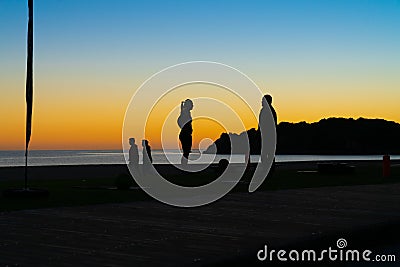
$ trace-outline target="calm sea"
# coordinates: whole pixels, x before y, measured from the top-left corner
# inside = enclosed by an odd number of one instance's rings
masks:
[[[31,166],[68,165],[106,164],[125,164],[124,152],[116,150],[32,150],[29,154],[28,164]],[[337,155],[276,155],[276,162],[314,161],[333,160],[381,160],[383,155],[363,155],[361,156]],[[233,163],[243,163],[245,159],[244,155],[214,155],[202,154],[197,151],[190,155],[191,163],[195,164],[217,162],[224,157]],[[22,166],[25,164],[24,151],[0,151],[0,167],[13,166]],[[165,154],[158,150],[152,151],[153,162],[158,164],[179,163],[182,155],[178,150],[167,150]],[[251,156],[251,162],[259,162],[259,156]],[[390,159],[400,159],[400,155],[392,155]],[[140,152],[140,163],[142,160],[142,156]]]

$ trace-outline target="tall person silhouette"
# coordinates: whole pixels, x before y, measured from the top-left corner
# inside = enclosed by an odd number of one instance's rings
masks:
[[[275,130],[277,126],[277,115],[275,110],[272,105],[272,96],[267,94],[263,96],[262,101],[262,108],[259,115],[259,130],[261,133],[261,144],[265,144],[267,142],[268,136],[268,130],[270,131],[273,129],[267,129],[267,124],[268,106],[271,111],[274,120],[275,126]],[[261,152],[261,162],[265,162],[267,157],[267,155]],[[275,168],[275,159],[274,157],[273,164],[271,167],[270,173],[272,174],[274,172]]]
[[[192,120],[191,113],[190,113],[193,108],[193,104],[192,100],[188,99],[185,99],[187,100],[181,102],[181,112],[177,122],[181,130],[179,136],[179,140],[180,140],[183,152],[183,156],[181,160],[181,164],[187,164],[189,155],[191,151],[192,141],[192,131],[193,133],[192,124]]]

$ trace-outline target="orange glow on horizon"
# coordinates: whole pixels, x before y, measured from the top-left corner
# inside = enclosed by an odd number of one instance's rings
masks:
[[[44,82],[39,82],[34,96],[33,125],[30,149],[118,149],[122,149],[122,128],[125,110],[134,91],[125,88],[135,88],[130,81],[115,83],[101,84],[96,81],[92,84],[84,84],[90,88],[96,88],[96,94],[87,91],[77,81],[60,85],[51,79]],[[314,122],[327,117],[378,118],[400,122],[400,113],[398,108],[399,92],[394,90],[391,96],[381,95],[374,85],[365,85],[362,93],[356,91],[353,87],[340,84],[323,84],[325,89],[318,94],[308,92],[307,89],[315,92],[323,85],[316,83],[299,86],[293,83],[283,83],[276,84],[272,83],[262,88],[275,88],[267,91],[273,95],[273,104],[278,114],[278,121],[298,122],[302,121]],[[179,115],[179,103],[186,98],[196,98],[206,94],[211,94],[232,106],[243,122],[246,129],[257,128],[258,113],[255,118],[249,111],[245,109],[239,100],[214,86],[193,85],[188,87],[184,86],[164,98],[150,115],[146,136],[154,150],[160,148],[161,140],[161,128],[165,117],[169,116],[165,129],[166,145],[171,148],[177,148],[179,129],[176,124],[176,120]],[[0,150],[23,150],[25,145],[25,103],[23,90],[16,90],[24,84],[22,78],[17,82],[8,85],[14,93],[2,96],[0,110],[2,128],[0,132]],[[223,106],[214,102],[198,99],[192,112],[193,117],[207,114],[211,117],[216,116],[224,125],[229,126],[226,131],[240,133],[243,128],[235,119],[236,115]],[[226,130],[206,122],[195,121],[193,125],[194,129],[193,138],[193,148],[197,148],[200,141],[205,138],[216,139]],[[43,88],[58,88],[45,94]],[[115,90],[123,93],[117,94],[109,94]]]

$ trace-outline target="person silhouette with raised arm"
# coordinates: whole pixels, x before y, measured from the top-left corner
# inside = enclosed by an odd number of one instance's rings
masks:
[[[190,113],[193,108],[193,104],[192,100],[188,99],[185,99],[187,100],[181,102],[181,112],[179,117],[178,118],[178,124],[181,130],[179,136],[179,140],[180,140],[183,152],[183,156],[181,160],[181,164],[187,164],[189,155],[191,151],[192,141],[192,131],[193,133],[192,124],[192,120],[191,113]]]
[[[277,115],[275,110],[273,106],[272,105],[272,96],[268,94],[267,94],[263,96],[262,101],[262,108],[259,115],[259,130],[261,134],[261,144],[266,144],[267,140],[268,131],[271,131],[271,129],[268,129],[267,122],[268,110],[268,106],[271,111],[274,120],[275,126],[275,130],[277,126]],[[261,162],[265,162],[267,157],[267,155],[261,152]],[[270,173],[272,174],[274,172],[275,168],[275,159],[274,157],[273,163],[271,167]]]

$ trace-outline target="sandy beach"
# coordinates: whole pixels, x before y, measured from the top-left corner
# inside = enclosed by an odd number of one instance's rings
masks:
[[[128,172],[127,166],[123,164],[108,164],[106,165],[71,165],[49,166],[33,166],[29,167],[29,179],[84,179],[115,178],[116,175]],[[299,171],[306,170],[317,170],[318,163],[323,163],[324,161],[314,161],[310,162],[293,162],[277,163],[277,170],[295,170]],[[19,167],[0,167],[0,181],[20,179],[24,179],[24,167],[17,166]],[[349,165],[357,167],[368,166],[374,166],[378,168],[382,166],[382,161],[376,161],[367,160],[363,161],[340,161],[340,163],[345,163]],[[155,168],[162,174],[168,175],[181,174],[182,172],[173,166],[165,164],[155,164]],[[391,164],[394,169],[400,166],[400,160],[392,160]],[[212,164],[210,168],[216,168],[218,164]],[[253,168],[257,165],[251,164]]]
[[[346,239],[349,247],[353,249],[370,249],[376,254],[397,254],[396,247],[400,233],[397,226],[400,220],[399,214],[399,184],[395,185],[375,185],[310,189],[286,190],[271,192],[260,192],[250,196],[245,193],[232,194],[213,204],[193,209],[174,208],[155,201],[144,201],[128,203],[30,210],[2,213],[0,227],[0,264],[12,266],[76,266],[76,264],[88,266],[261,266],[279,264],[278,260],[261,262],[257,260],[257,252],[266,245],[273,249],[326,249],[330,246],[336,248],[336,243],[339,238]],[[328,259],[322,264],[333,264]],[[397,266],[387,262],[385,266]],[[338,262],[338,266],[344,262]]]
[[[116,176],[127,171],[126,165],[98,165],[29,167],[29,175],[33,185],[49,186],[50,196],[49,200],[37,200],[36,204],[31,200],[3,199],[0,228],[0,264],[26,266],[73,266],[78,263],[87,266],[109,265],[118,266],[264,266],[266,262],[257,261],[257,252],[266,245],[274,249],[320,249],[335,245],[338,238],[345,238],[352,248],[372,249],[375,254],[383,253],[396,255],[400,233],[397,227],[400,221],[398,206],[399,196],[398,191],[400,183],[397,179],[400,161],[392,161],[393,178],[386,181],[381,177],[382,161],[351,161],[346,164],[355,167],[356,175],[321,175],[316,172],[319,162],[303,162],[281,163],[276,166],[275,178],[267,182],[267,187],[248,195],[246,184],[242,189],[230,193],[214,203],[197,208],[187,209],[172,207],[161,203],[145,195],[139,187],[134,190],[109,190]],[[23,179],[24,167],[0,168],[0,180],[3,186],[18,185]],[[157,170],[167,175],[180,177],[182,172],[169,165],[156,165]],[[204,175],[215,170],[213,165]],[[98,187],[89,188],[86,184],[92,184]],[[387,262],[386,266],[397,266]],[[340,183],[355,184],[344,186]]]

